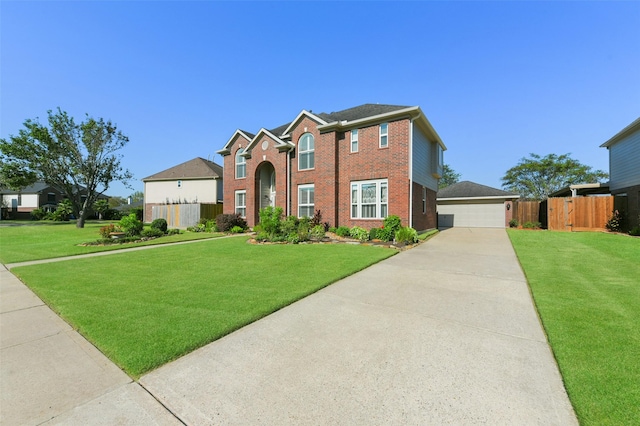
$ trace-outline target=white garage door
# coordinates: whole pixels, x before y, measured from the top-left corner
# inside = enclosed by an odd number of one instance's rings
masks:
[[[438,227],[505,227],[505,207],[503,203],[498,204],[494,203],[492,204],[454,204],[438,205]]]

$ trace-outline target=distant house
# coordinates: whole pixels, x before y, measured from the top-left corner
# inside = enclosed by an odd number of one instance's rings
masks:
[[[43,182],[37,182],[19,190],[12,190],[4,188],[0,188],[0,192],[2,195],[2,218],[21,219],[29,219],[33,210],[37,209],[41,209],[46,212],[51,212],[56,210],[58,203],[67,198],[63,192],[54,186]],[[98,199],[108,199],[107,195],[101,195]],[[81,196],[86,199],[86,194]]]
[[[607,148],[609,152],[609,170],[610,178],[609,187],[611,192],[615,197],[615,208],[628,214],[629,223],[631,227],[640,226],[640,177],[640,117],[600,146]]]
[[[419,106],[403,106],[367,104],[332,113],[315,113],[303,110],[291,121],[277,128],[262,128],[256,134],[238,129],[218,153],[224,156],[225,213],[241,213],[251,227],[259,222],[259,209],[269,206],[281,207],[286,215],[313,216],[316,210],[321,210],[322,221],[334,226],[360,226],[368,229],[382,226],[383,219],[389,215],[399,215],[403,224],[422,230],[436,227],[435,201],[439,178],[442,174],[444,145]]]
[[[519,198],[518,194],[513,193],[468,181],[462,181],[439,190],[437,195],[438,221],[438,228],[463,227],[494,227],[503,228],[508,226],[509,222],[513,217],[514,208],[513,203]]]
[[[144,222],[151,222],[153,218],[153,207],[180,204],[214,204],[221,203],[223,199],[223,170],[221,166],[203,158],[198,157],[142,179],[144,183]]]

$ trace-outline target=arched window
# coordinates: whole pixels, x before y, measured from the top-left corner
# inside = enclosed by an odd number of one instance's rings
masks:
[[[299,170],[314,169],[314,139],[313,135],[309,133],[304,133],[299,141],[298,146]]]
[[[240,155],[242,151],[243,150],[239,149],[236,154],[235,160],[236,168],[236,178],[245,178],[246,176],[246,158]]]

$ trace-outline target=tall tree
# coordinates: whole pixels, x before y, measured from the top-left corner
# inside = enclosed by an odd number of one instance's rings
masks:
[[[461,176],[461,174],[455,172],[448,164],[443,164],[443,172],[442,176],[439,181],[439,188],[443,188],[451,185],[458,182]]]
[[[505,189],[518,193],[522,199],[535,200],[545,200],[549,194],[573,184],[590,183],[597,183],[607,179],[609,174],[601,170],[594,170],[589,166],[585,165],[570,157],[569,153],[560,155],[550,154],[543,157],[539,155],[531,153],[529,158],[522,158],[517,165],[509,169],[501,180]]]
[[[132,202],[136,202],[143,201],[144,199],[144,193],[141,191],[134,191],[130,196],[132,200]]]
[[[113,181],[120,181],[126,185],[133,175],[121,166],[121,156],[116,153],[128,143],[128,138],[120,132],[112,122],[88,117],[79,125],[65,112],[59,109],[55,112],[48,111],[48,127],[28,118],[24,123],[24,127],[16,137],[12,135],[8,139],[0,139],[0,184],[18,190],[37,181],[43,181],[58,188],[70,200],[74,214],[77,218],[77,228],[83,228],[88,211],[100,195],[106,191]]]

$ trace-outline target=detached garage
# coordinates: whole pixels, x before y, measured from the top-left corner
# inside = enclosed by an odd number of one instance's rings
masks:
[[[468,181],[463,181],[439,190],[437,196],[438,228],[463,227],[495,227],[502,228],[507,227],[512,217],[514,199],[518,199],[520,195]]]

